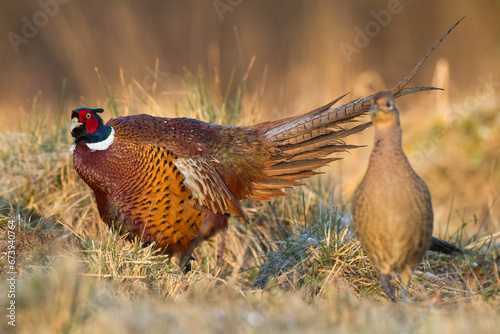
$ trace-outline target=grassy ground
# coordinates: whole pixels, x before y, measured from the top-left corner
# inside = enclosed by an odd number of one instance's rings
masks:
[[[480,238],[488,235],[480,224],[448,234],[451,241],[468,249],[466,256],[451,257],[429,253],[413,277],[409,291],[410,301],[391,303],[381,292],[377,271],[363,253],[352,229],[348,206],[344,197],[335,195],[337,184],[331,171],[307,181],[306,185],[291,192],[289,197],[276,199],[269,203],[246,202],[245,207],[252,223],[248,226],[238,219],[231,220],[223,259],[217,259],[220,235],[204,243],[196,251],[192,272],[184,276],[176,263],[150,248],[142,248],[138,241],[128,242],[100,221],[92,193],[73,170],[69,148],[71,140],[67,132],[68,110],[63,109],[57,120],[35,99],[32,114],[23,125],[20,132],[2,135],[0,142],[0,276],[0,306],[5,311],[12,299],[16,304],[16,327],[20,333],[95,333],[152,332],[275,333],[279,332],[434,333],[492,333],[497,331],[500,317],[499,253],[493,238]],[[231,90],[221,90],[217,83],[207,83],[202,76],[188,74],[185,81],[186,96],[183,103],[177,106],[175,113],[226,124],[250,124],[259,110],[259,93],[246,92],[245,78],[233,83]],[[129,113],[131,106],[139,106],[141,112],[159,114],[161,109],[155,102],[154,92],[141,91],[140,99],[132,94],[117,102],[112,91],[105,86],[108,97],[108,115]],[[10,264],[14,266],[16,277],[15,298],[8,297]],[[454,145],[460,135],[443,125],[444,133]],[[15,249],[15,263],[8,263],[9,236]],[[493,154],[490,147],[476,153],[482,160]],[[12,330],[3,315],[0,327],[3,331]],[[461,175],[457,172],[444,180],[443,187]],[[442,149],[442,142],[438,142],[435,155]],[[396,277],[392,282],[398,289],[400,281]],[[495,131],[498,117],[490,125]]]

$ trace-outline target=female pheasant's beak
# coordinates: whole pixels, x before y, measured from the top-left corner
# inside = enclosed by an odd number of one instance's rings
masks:
[[[379,110],[378,106],[375,104],[373,104],[370,108],[369,112],[370,116],[374,117],[375,115]]]

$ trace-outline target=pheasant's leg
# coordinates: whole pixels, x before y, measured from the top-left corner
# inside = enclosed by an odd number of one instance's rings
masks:
[[[206,219],[202,224],[200,229],[197,233],[197,234],[196,238],[192,241],[189,249],[187,253],[181,257],[181,261],[179,265],[184,266],[184,273],[188,273],[191,269],[191,265],[190,261],[195,260],[195,259],[192,255],[193,252],[196,247],[204,240],[205,236],[206,235],[207,235],[210,228],[210,222]]]
[[[402,284],[402,297],[403,301],[407,301],[408,299],[407,294],[407,290],[409,286],[410,281],[413,270],[407,266],[403,271],[401,280]]]
[[[392,286],[390,282],[391,279],[391,275],[389,274],[380,274],[380,279],[382,287],[387,297],[394,301],[394,291]]]
[[[222,259],[224,254],[225,246],[225,240],[227,231],[228,230],[224,229],[221,234],[221,240],[220,249],[218,257],[218,261],[221,265],[222,262]]]
[[[402,299],[404,302],[408,301],[407,290],[406,286],[405,288],[404,286],[402,289]]]
[[[179,266],[183,268],[184,275],[191,271],[192,267],[190,262],[196,259],[190,254],[188,255],[183,255],[180,257]]]

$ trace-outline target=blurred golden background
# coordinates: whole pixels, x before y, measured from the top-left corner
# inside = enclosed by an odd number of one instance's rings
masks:
[[[183,115],[177,107],[186,98],[185,74],[203,72],[207,82],[220,82],[221,87],[228,87],[233,70],[235,78],[247,77],[245,91],[261,95],[260,120],[273,119],[310,110],[348,92],[352,92],[344,100],[362,97],[391,87],[411,70],[430,47],[460,18],[467,17],[434,53],[410,85],[435,85],[445,88],[446,92],[426,92],[399,99],[398,106],[404,113],[402,119],[406,152],[418,173],[425,179],[433,194],[436,219],[436,234],[444,234],[448,220],[452,230],[465,223],[484,224],[484,232],[500,232],[500,171],[498,159],[500,151],[500,121],[498,103],[500,88],[500,2],[495,0],[471,2],[466,0],[448,1],[254,1],[242,0],[174,1],[116,1],[41,0],[41,1],[0,1],[0,31],[2,35],[0,50],[0,129],[4,132],[16,131],[33,113],[35,103],[51,117],[81,106],[107,107],[108,97],[96,72],[96,68],[116,99],[118,113],[160,113],[166,116]],[[338,202],[348,201],[366,166],[373,134],[370,130],[348,142],[369,146],[354,151],[325,171],[337,181],[335,189]]]

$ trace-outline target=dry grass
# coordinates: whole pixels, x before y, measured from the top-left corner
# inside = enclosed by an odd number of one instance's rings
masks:
[[[47,119],[48,111],[40,108],[35,100],[33,111],[39,115],[18,134],[3,135],[0,141],[0,197],[0,235],[2,254],[7,250],[7,220],[12,219],[16,223],[17,323],[21,333],[152,332],[245,332],[353,332],[386,333],[415,332],[436,333],[495,332],[500,319],[498,253],[495,243],[472,245],[466,256],[449,257],[430,253],[414,276],[409,290],[410,302],[391,303],[382,295],[377,271],[361,250],[350,225],[350,216],[345,201],[334,188],[336,181],[331,172],[314,178],[285,198],[266,203],[248,201],[244,204],[252,222],[248,227],[240,219],[232,219],[227,233],[225,257],[218,262],[219,235],[196,249],[194,271],[184,276],[176,263],[150,248],[141,248],[139,241],[127,242],[117,232],[111,231],[100,222],[92,193],[74,172],[68,148],[71,142],[65,127],[66,115],[60,115],[61,123],[55,124]],[[259,105],[260,93],[249,93],[245,86],[246,77],[235,83],[235,90],[223,90],[217,80],[207,83],[203,76],[188,74],[184,84],[187,92],[183,105],[178,105],[177,112],[221,123],[250,122]],[[139,111],[160,112],[152,93],[144,90],[138,98],[131,90],[124,105],[139,105]],[[484,230],[478,229],[467,234],[458,231],[452,240],[463,246],[475,241]],[[109,110],[121,114],[131,110],[116,109],[113,93],[107,89]],[[2,255],[0,265],[2,277],[6,277],[6,257]],[[10,301],[3,292],[0,301],[3,310]],[[6,291],[6,279],[1,279],[0,290]],[[1,321],[0,328],[8,330],[7,321]],[[399,285],[398,277],[392,283]]]

